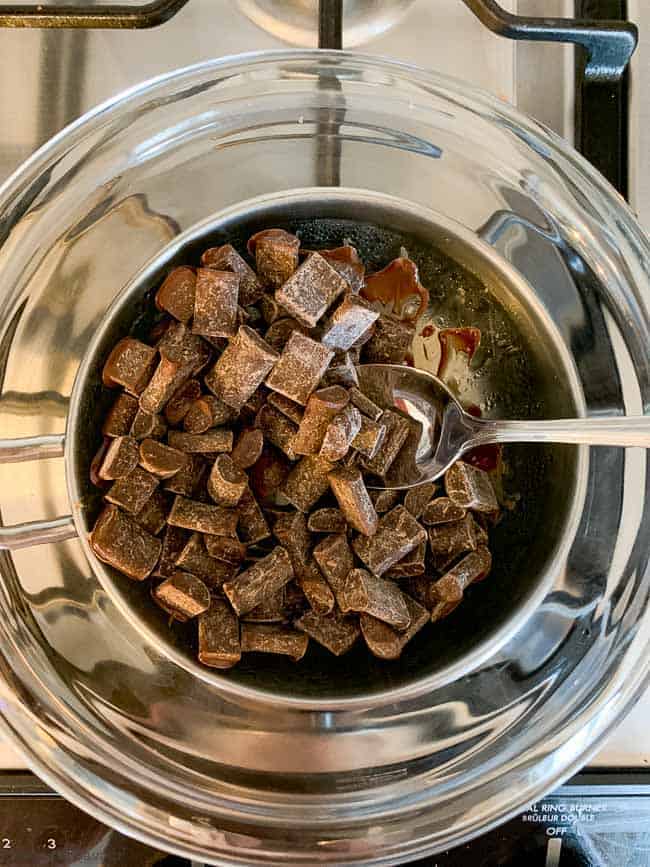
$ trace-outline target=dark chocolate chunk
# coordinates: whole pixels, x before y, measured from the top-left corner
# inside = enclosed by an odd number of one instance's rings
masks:
[[[192,329],[194,333],[210,337],[223,337],[228,338],[235,335],[237,327],[238,299],[239,289],[239,278],[235,273],[228,271],[221,271],[205,268],[198,268],[196,282],[196,291]]]
[[[386,578],[396,579],[400,579],[404,577],[412,577],[424,574],[425,570],[425,561],[427,545],[426,541],[423,541],[409,553],[395,564],[388,570],[384,574]]]
[[[129,434],[134,419],[139,408],[138,400],[130,394],[122,393],[116,399],[108,413],[102,427],[102,434],[109,437],[124,436]]]
[[[169,524],[190,530],[213,535],[236,537],[238,514],[235,510],[203,503],[177,495],[174,501],[168,520]]]
[[[156,294],[155,301],[157,308],[167,312],[180,322],[187,324],[194,314],[195,292],[197,278],[194,269],[183,265],[172,270],[163,282]]]
[[[437,486],[435,482],[426,482],[408,490],[404,498],[404,505],[415,518],[420,518],[425,508],[434,496],[437,490]]]
[[[334,417],[328,426],[319,453],[321,457],[333,462],[341,460],[346,456],[353,442],[361,430],[362,418],[358,409],[348,404],[343,410]]]
[[[289,502],[301,511],[308,512],[328,490],[330,485],[328,475],[334,468],[333,464],[317,455],[305,455],[291,471],[282,486],[281,491]]]
[[[197,493],[201,485],[202,480],[207,471],[207,466],[204,459],[199,454],[187,454],[187,463],[181,468],[177,474],[164,482],[164,489],[175,494],[180,494],[191,498]]]
[[[403,594],[395,582],[378,577],[363,569],[352,569],[348,574],[342,587],[336,597],[343,613],[351,611],[368,614],[388,624],[399,631],[404,630],[410,625],[410,615]]]
[[[264,293],[264,288],[254,271],[232,245],[228,244],[206,250],[201,257],[201,265],[205,268],[211,268],[221,271],[230,271],[239,276],[239,303],[244,307],[255,304]]]
[[[140,443],[139,454],[140,462],[143,468],[158,478],[167,479],[177,474],[186,464],[188,459],[185,453],[152,439],[145,439]]]
[[[140,395],[151,378],[155,367],[156,349],[131,337],[124,337],[116,344],[110,353],[104,365],[102,373],[102,380],[105,386],[112,388],[121,386],[132,395]]]
[[[230,537],[206,535],[203,540],[208,553],[212,557],[234,566],[239,566],[243,561],[246,555],[246,546],[237,540]]]
[[[303,334],[307,333],[306,328],[295,319],[288,317],[281,316],[275,319],[264,334],[264,340],[278,352],[281,352],[295,330]]]
[[[132,424],[130,434],[135,440],[143,440],[147,438],[153,439],[157,439],[161,437],[166,433],[167,427],[160,414],[153,414],[138,408]]]
[[[329,473],[329,481],[333,492],[348,523],[362,534],[372,536],[377,531],[378,521],[377,513],[367,490],[360,470],[355,467],[340,467]]]
[[[390,410],[385,410],[380,417],[381,424],[387,429],[382,444],[373,458],[363,460],[363,466],[370,472],[379,476],[385,476],[408,438],[410,431],[409,421]]]
[[[330,386],[313,393],[310,397],[293,446],[294,450],[299,454],[314,454],[319,451],[330,423],[347,405],[349,400],[348,392],[340,386]]]
[[[345,533],[347,529],[347,524],[346,519],[343,513],[339,508],[320,508],[309,515],[307,527],[310,532],[332,534]]]
[[[138,442],[130,436],[120,436],[111,440],[107,447],[105,455],[98,472],[99,478],[105,480],[114,480],[127,475],[137,466],[139,458]]]
[[[386,427],[381,422],[377,422],[360,415],[361,420],[360,429],[351,444],[354,449],[367,459],[371,459],[375,457],[382,445],[386,434]]]
[[[297,575],[308,559],[309,550],[311,546],[311,538],[308,530],[306,516],[301,512],[297,511],[283,512],[277,517],[273,526],[273,534],[278,541],[285,549],[289,555],[294,571]]]
[[[429,531],[429,545],[432,554],[439,558],[452,559],[465,552],[476,550],[477,544],[474,529],[474,522],[470,514],[459,520],[430,526]]]
[[[303,407],[281,394],[274,392],[270,392],[267,401],[273,407],[278,410],[296,425],[301,423],[304,413]]]
[[[270,554],[255,563],[248,569],[238,575],[230,581],[224,583],[223,590],[235,610],[240,616],[250,611],[263,601],[265,597],[282,587],[293,578],[293,571],[288,553],[278,545]]]
[[[254,544],[270,536],[270,531],[268,524],[260,507],[250,490],[246,490],[242,496],[239,502],[237,509],[239,517],[238,530],[241,541],[248,545]]]
[[[257,416],[256,423],[266,439],[286,454],[290,461],[296,461],[298,457],[293,448],[293,443],[297,435],[298,427],[287,416],[271,405],[267,404],[261,408]]]
[[[380,576],[426,539],[426,531],[403,506],[398,505],[379,520],[377,531],[373,537],[359,536],[353,542],[353,547],[358,557],[363,561],[373,574]]]
[[[166,520],[169,510],[169,506],[168,499],[160,488],[157,488],[140,511],[135,517],[136,522],[152,535],[157,535],[163,530],[166,525]]]
[[[162,547],[158,563],[153,574],[156,576],[164,578],[170,577],[176,570],[176,561],[184,547],[189,537],[189,533],[180,528],[167,525],[162,538]]]
[[[402,364],[405,360],[412,343],[415,331],[413,323],[405,322],[390,314],[382,314],[375,323],[375,330],[370,340],[363,347],[363,360],[367,363],[385,363]]]
[[[401,491],[388,489],[374,490],[370,491],[370,496],[373,503],[378,514],[382,514],[390,511],[393,507],[399,503],[401,495]]]
[[[190,376],[190,371],[176,362],[162,357],[149,382],[140,396],[140,408],[150,414],[156,414],[162,412],[165,408],[167,403],[178,389]]]
[[[275,289],[281,286],[291,277],[298,266],[298,254],[300,242],[297,237],[282,229],[266,229],[255,234],[248,240],[248,249],[251,255],[255,255],[258,277],[265,285]]]
[[[241,326],[237,333],[211,370],[205,375],[205,385],[228,405],[238,410],[243,407],[272,369],[278,358],[278,354],[255,332],[247,326]]]
[[[133,515],[139,512],[153,493],[158,484],[158,479],[137,465],[127,476],[122,477],[115,481],[105,496],[106,501],[118,506],[128,513]]]
[[[338,534],[328,536],[317,544],[313,551],[313,556],[323,574],[332,588],[338,600],[338,594],[343,588],[348,574],[354,567],[354,557],[345,535]]]
[[[184,622],[205,612],[210,606],[210,593],[207,586],[198,576],[178,570],[152,590],[152,596],[159,606],[175,619]]]
[[[263,435],[260,429],[244,429],[239,436],[233,448],[231,455],[234,464],[241,469],[245,470],[249,468],[258,461],[262,453],[264,442]]]
[[[358,375],[356,368],[356,360],[353,356],[352,351],[346,352],[337,352],[331,362],[325,373],[323,380],[324,384],[329,385],[340,385],[346,387],[354,387],[359,384]]]
[[[289,339],[273,369],[266,379],[266,385],[273,390],[302,405],[306,404],[310,394],[318,385],[333,356],[333,352],[307,336],[294,331]]]
[[[357,619],[343,615],[336,611],[323,615],[318,614],[313,611],[308,611],[294,623],[295,627],[304,632],[311,638],[323,646],[336,656],[340,656],[349,651],[359,638],[360,628]]]
[[[280,304],[297,320],[308,327],[314,327],[333,301],[345,292],[348,286],[344,278],[318,253],[314,253],[278,288],[275,295],[276,301]]]
[[[156,565],[161,551],[161,541],[147,532],[131,518],[120,511],[117,507],[110,505],[105,507],[96,522],[90,535],[90,544],[97,557],[120,571],[132,579],[140,581],[148,577]]]
[[[433,525],[454,522],[462,519],[466,513],[466,509],[456,504],[447,497],[439,497],[432,500],[426,505],[422,511],[421,518],[423,524],[428,525]]]
[[[404,594],[404,599],[410,618],[410,624],[405,631],[400,632],[378,619],[363,613],[360,618],[360,626],[365,642],[372,653],[380,659],[389,660],[395,660],[399,658],[403,649],[413,636],[422,629],[429,619],[429,612],[415,600]]]
[[[210,496],[216,503],[223,506],[232,507],[237,505],[248,486],[248,479],[244,471],[236,467],[229,455],[219,455],[215,460],[208,478],[207,489]]]
[[[379,312],[373,309],[366,301],[352,294],[348,294],[332,314],[324,328],[321,340],[324,345],[331,349],[342,351],[347,351],[370,330],[373,324],[379,317]]]
[[[296,570],[296,581],[312,610],[318,614],[329,614],[335,607],[335,596],[328,582],[320,571],[314,560],[310,559]]]
[[[450,613],[462,600],[465,589],[472,583],[486,576],[491,567],[491,554],[487,548],[482,547],[470,553],[454,566],[440,579],[432,583],[430,589],[431,611],[431,620],[435,622]]]
[[[164,410],[165,418],[170,425],[176,425],[181,423],[190,409],[192,405],[201,395],[201,387],[199,381],[195,379],[191,379],[181,385],[168,401]]]
[[[179,322],[172,324],[158,343],[157,347],[162,359],[165,359],[177,366],[179,372],[192,376],[200,371],[210,361],[211,353],[209,345],[199,336],[193,333],[183,324]]]
[[[229,605],[224,599],[212,597],[209,609],[198,617],[198,658],[201,663],[207,666],[219,669],[227,669],[232,667],[241,660],[240,634],[239,621]]]
[[[180,569],[193,573],[203,580],[209,588],[215,589],[221,587],[224,581],[233,577],[236,573],[237,567],[222,560],[218,560],[207,552],[204,537],[199,533],[193,533],[177,557],[176,564]],[[224,538],[215,536],[206,538]]]
[[[207,454],[228,452],[232,450],[234,435],[232,431],[224,428],[216,428],[201,434],[193,434],[177,431],[170,431],[168,437],[169,445],[178,450],[187,453]]]
[[[360,258],[357,251],[353,246],[347,244],[337,248],[326,250],[318,250],[319,254],[329,262],[348,283],[352,292],[357,295],[364,284],[365,267]]]
[[[284,587],[282,587],[272,593],[267,595],[261,603],[243,616],[242,620],[251,623],[281,623],[286,619],[285,608],[285,596]]]
[[[488,513],[498,511],[498,503],[488,473],[463,461],[458,461],[445,473],[445,488],[448,497],[459,506],[479,512],[484,512]]]
[[[288,655],[295,661],[299,661],[305,654],[308,647],[309,637],[304,633],[285,626],[260,624],[242,623],[241,630],[241,647],[243,652],[256,652]]]
[[[350,387],[349,394],[351,403],[358,408],[363,415],[374,421],[378,421],[382,414],[383,410],[379,407],[356,387]]]

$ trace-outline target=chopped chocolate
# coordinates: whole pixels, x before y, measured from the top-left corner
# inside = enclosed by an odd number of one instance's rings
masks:
[[[156,414],[162,412],[165,408],[167,403],[178,389],[191,375],[188,369],[166,358],[161,359],[148,384],[140,396],[140,408],[150,414]]]
[[[431,584],[430,591],[430,597],[432,605],[431,618],[434,622],[449,614],[462,600],[465,589],[472,583],[484,577],[489,571],[491,567],[491,554],[487,548],[481,547],[465,557],[448,571],[443,577]]]
[[[158,479],[137,465],[129,474],[116,480],[105,495],[107,501],[118,506],[128,513],[133,515],[138,513],[143,507],[158,485]]]
[[[110,353],[104,365],[102,373],[102,381],[105,386],[111,388],[122,386],[129,393],[136,396],[140,395],[151,378],[155,367],[156,349],[132,337],[125,337],[118,342]]]
[[[217,457],[212,467],[207,484],[207,489],[210,496],[216,503],[223,506],[232,507],[237,505],[248,486],[248,479],[244,471],[236,467],[229,455],[222,454]]]
[[[309,515],[307,527],[310,532],[332,534],[345,533],[347,529],[347,524],[346,519],[342,511],[337,508],[322,508],[313,512]],[[329,483],[332,484],[331,478]]]
[[[456,504],[447,497],[438,497],[427,504],[422,511],[421,516],[422,523],[426,525],[434,525],[459,521],[466,515],[466,509]]]
[[[360,618],[360,626],[365,642],[372,653],[380,659],[389,660],[395,660],[399,658],[404,647],[422,628],[429,619],[429,612],[415,600],[404,594],[404,599],[410,618],[410,624],[405,631],[400,632],[378,619],[368,614],[362,614]]]
[[[242,623],[241,630],[241,647],[243,652],[256,652],[288,655],[296,662],[303,658],[308,648],[309,638],[307,634],[285,626],[258,624]]]
[[[142,581],[150,574],[156,565],[161,551],[161,541],[147,532],[130,517],[122,513],[116,506],[107,505],[96,521],[90,536],[90,544],[97,557],[135,580]]]
[[[399,503],[402,491],[389,489],[383,489],[379,490],[373,490],[369,493],[377,514],[383,514],[390,511],[393,507]]]
[[[377,454],[383,443],[386,433],[386,428],[384,424],[365,417],[360,415],[361,421],[360,430],[353,440],[351,446],[358,452],[367,459],[372,459]]]
[[[363,561],[373,574],[380,576],[426,539],[426,531],[403,506],[398,505],[379,520],[377,531],[373,537],[359,536],[353,542],[353,547],[358,557]]]
[[[169,524],[190,530],[213,535],[236,537],[238,514],[235,510],[203,503],[185,498],[178,494],[174,501],[168,520]]]
[[[484,512],[488,513],[498,511],[498,503],[488,473],[463,461],[458,461],[445,473],[445,487],[447,495],[456,505],[479,512]]]
[[[166,520],[169,510],[169,504],[166,496],[158,487],[135,517],[136,522],[152,535],[157,535],[163,530],[166,525]]]
[[[104,436],[113,437],[128,435],[139,407],[137,398],[125,393],[121,393],[116,399],[108,413],[102,427],[102,433]]]
[[[227,404],[237,410],[241,409],[272,369],[278,358],[278,354],[255,332],[247,326],[241,326],[237,333],[211,370],[205,375],[205,385]]]
[[[349,396],[346,390],[340,386],[330,386],[315,392],[310,396],[293,445],[294,451],[299,454],[314,454],[319,451],[330,423],[348,404]]]
[[[243,616],[242,620],[254,623],[281,623],[286,619],[285,612],[285,587],[280,587],[279,589],[267,595],[261,603],[257,605],[253,609]]]
[[[147,438],[156,439],[163,437],[167,430],[167,426],[160,415],[147,412],[139,408],[131,425],[130,435],[137,440],[143,440]]]
[[[311,537],[307,528],[307,516],[302,512],[292,511],[290,512],[280,512],[277,516],[273,525],[273,535],[287,552],[295,569],[306,561],[311,545]]]
[[[423,541],[409,553],[395,564],[388,570],[384,574],[386,578],[396,579],[400,579],[404,577],[411,577],[423,575],[425,571],[425,559],[427,547],[427,542]]]
[[[355,295],[359,293],[364,283],[365,271],[365,267],[360,258],[356,249],[350,245],[345,245],[337,248],[326,250],[318,250],[319,254],[328,261],[331,266],[346,280],[350,287],[350,289]]]
[[[325,373],[323,380],[326,385],[340,385],[346,387],[356,387],[359,383],[356,367],[356,361],[353,357],[352,352],[337,352],[334,357]]]
[[[415,326],[411,323],[405,322],[390,314],[382,314],[375,323],[375,330],[370,340],[363,347],[363,359],[365,363],[384,363],[403,364],[414,338]]]
[[[176,365],[179,372],[187,378],[199,372],[210,360],[211,352],[207,343],[199,336],[193,333],[183,324],[179,322],[171,325],[158,343],[157,347],[161,357]]]
[[[182,422],[189,411],[192,405],[201,395],[201,386],[198,380],[191,379],[181,385],[168,401],[164,410],[165,418],[170,425],[176,425]]]
[[[321,339],[322,343],[331,349],[342,351],[347,351],[370,330],[373,324],[379,317],[379,312],[373,309],[367,302],[353,294],[348,294],[332,314],[325,326]]]
[[[266,324],[270,326],[277,320],[281,318],[288,318],[285,311],[271,295],[264,295],[260,301],[260,307],[263,319]]]
[[[372,459],[363,459],[363,465],[366,470],[378,476],[385,476],[398,455],[409,436],[410,428],[408,420],[389,410],[385,410],[380,417],[380,423],[387,429],[382,443],[378,451]]]
[[[235,335],[237,327],[239,277],[231,271],[221,271],[199,267],[196,278],[196,291],[192,329],[193,333],[210,337],[231,337]]]
[[[334,469],[334,465],[330,462],[317,455],[305,455],[293,468],[286,479],[281,489],[282,493],[293,506],[301,511],[308,512],[329,489],[329,481],[328,474]]]
[[[267,596],[282,587],[293,578],[293,571],[288,553],[281,546],[277,546],[270,554],[255,563],[249,568],[230,581],[224,583],[223,590],[235,610],[240,616],[250,611],[263,601]]]
[[[303,407],[281,394],[274,392],[269,392],[267,403],[278,410],[296,425],[300,424],[302,420],[304,412]]]
[[[358,408],[363,415],[374,421],[378,421],[384,411],[372,401],[356,387],[350,387],[349,394],[351,403]]]
[[[426,482],[408,490],[404,498],[404,505],[415,518],[420,518],[425,508],[435,495],[438,487],[435,482]]]
[[[211,557],[224,562],[233,566],[239,566],[243,561],[246,555],[246,546],[236,539],[222,536],[218,536],[206,535],[203,540],[208,553]]]
[[[164,310],[180,322],[187,324],[194,314],[195,294],[197,276],[194,269],[186,266],[181,266],[172,270],[163,282],[155,296],[156,307],[160,310]]]
[[[255,256],[258,278],[267,286],[276,289],[283,285],[294,273],[298,265],[298,253],[301,241],[294,235],[282,229],[266,229],[255,234],[248,240],[248,252]]]
[[[234,464],[241,469],[245,470],[249,468],[258,461],[262,453],[264,442],[263,434],[260,430],[256,429],[246,429],[241,432],[233,448],[231,455]]]
[[[295,627],[304,632],[311,638],[323,646],[336,656],[340,656],[349,651],[359,638],[360,628],[357,619],[342,615],[337,610],[323,616],[313,611],[308,611],[294,623]]]
[[[241,541],[248,545],[254,544],[270,536],[270,531],[268,524],[260,507],[250,490],[246,490],[242,496],[239,502],[237,509],[239,516],[238,530]]]
[[[378,521],[377,513],[367,490],[360,470],[355,467],[340,467],[329,473],[329,481],[333,492],[345,517],[347,522],[359,532],[371,537],[377,531]]]
[[[185,453],[152,439],[144,439],[140,444],[139,451],[140,464],[146,470],[158,478],[167,479],[177,474],[186,464],[188,459]]]
[[[473,528],[477,543],[477,546],[487,546],[489,542],[489,539],[486,520],[484,513],[479,513],[472,516],[474,521]]]
[[[345,292],[348,286],[344,278],[318,253],[313,253],[276,292],[275,298],[296,320],[309,327],[314,327],[333,301]]]
[[[187,453],[210,454],[228,452],[232,450],[234,435],[232,431],[225,428],[216,428],[201,434],[193,434],[177,431],[170,431],[168,437],[169,444],[174,448]]]
[[[201,663],[207,666],[219,669],[228,669],[237,664],[241,658],[240,635],[239,621],[229,605],[224,599],[212,597],[209,609],[198,617],[198,658]]]
[[[337,597],[344,586],[348,573],[354,568],[354,557],[345,535],[341,534],[328,536],[317,544],[313,551],[313,556],[321,571],[326,578]]]
[[[197,454],[187,454],[187,462],[179,471],[176,475],[164,482],[164,489],[175,494],[180,494],[191,498],[197,493],[201,485],[203,479],[207,471],[207,467],[203,458]]]
[[[430,526],[429,531],[429,544],[431,552],[435,557],[454,558],[466,551],[475,550],[477,546],[472,516],[467,514],[464,518],[456,521]]]
[[[152,590],[152,596],[159,606],[175,619],[184,622],[203,613],[209,609],[211,600],[209,589],[198,576],[178,570]]]
[[[290,317],[281,317],[275,319],[264,335],[264,340],[278,352],[281,352],[288,341],[292,333],[295,331],[305,334],[307,329],[296,320]]]
[[[302,405],[306,404],[310,394],[317,386],[333,356],[333,352],[305,335],[294,331],[285,346],[279,359],[266,380],[266,386]]]
[[[364,569],[352,569],[348,574],[342,587],[337,596],[343,614],[351,611],[368,614],[388,624],[399,631],[404,630],[410,625],[410,615],[402,592],[394,582],[373,575]]]
[[[98,471],[99,478],[105,480],[114,480],[129,475],[133,469],[137,466],[139,458],[138,444],[136,440],[129,436],[121,436],[113,439],[109,442],[102,462]]]
[[[226,244],[216,248],[210,248],[201,255],[201,265],[205,268],[212,268],[218,271],[231,271],[239,277],[239,303],[244,307],[255,304],[264,293],[264,288],[254,271],[232,245]]]
[[[291,468],[291,464],[286,456],[279,450],[269,443],[264,443],[262,455],[249,471],[250,487],[254,494],[265,507],[270,507],[278,505],[280,500],[283,496],[280,491],[286,480]]]
[[[189,533],[180,528],[167,525],[162,540],[162,547],[159,560],[153,573],[155,576],[165,578],[169,577],[177,570],[176,561],[184,547],[189,537]]]
[[[328,582],[319,569],[314,560],[310,559],[296,571],[296,581],[312,610],[318,614],[329,614],[335,607],[335,596]]]
[[[266,404],[259,412],[257,418],[257,424],[262,431],[265,438],[286,454],[290,461],[296,461],[299,456],[294,452],[293,443],[297,435],[298,427],[288,417],[272,405]]]
[[[177,557],[176,564],[180,569],[193,573],[203,580],[209,588],[214,589],[220,588],[224,581],[233,577],[238,567],[215,558],[208,553],[204,538],[200,533],[193,533]],[[219,538],[223,537],[204,537],[206,538]]]
[[[319,453],[321,457],[333,462],[341,460],[346,456],[354,440],[361,430],[362,418],[358,409],[348,404],[343,410],[334,417],[328,426]]]

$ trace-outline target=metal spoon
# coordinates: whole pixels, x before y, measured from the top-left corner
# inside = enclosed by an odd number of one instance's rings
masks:
[[[650,416],[634,417],[627,416],[548,420],[525,420],[521,421],[478,419],[465,412],[444,383],[430,373],[402,365],[368,364],[357,366],[360,389],[381,407],[397,409],[421,424],[420,441],[410,455],[402,456],[392,466],[384,484],[375,487],[393,489],[408,488],[438,478],[467,451],[483,445],[513,442],[560,443],[595,445],[650,447]]]

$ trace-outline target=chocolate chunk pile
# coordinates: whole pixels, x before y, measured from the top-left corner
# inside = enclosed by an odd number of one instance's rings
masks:
[[[230,244],[204,251],[199,268],[180,266],[170,273],[156,293],[157,320],[146,343],[129,335],[116,344],[103,367],[104,386],[119,391],[103,425],[104,442],[92,464],[91,477],[104,491],[105,505],[89,537],[96,556],[135,581],[151,580],[151,599],[174,619],[197,621],[199,661],[208,667],[231,668],[247,653],[283,654],[298,662],[314,640],[338,657],[362,639],[374,656],[391,661],[424,625],[448,615],[462,600],[466,587],[487,575],[491,567],[487,528],[499,513],[489,474],[464,461],[452,466],[442,484],[428,483],[406,492],[368,489],[384,477],[395,462],[407,458],[418,437],[412,421],[359,390],[355,364],[367,362],[405,363],[415,331],[414,319],[427,300],[414,263],[403,257],[368,278],[353,246],[302,253],[298,237],[278,228],[254,234],[248,245],[255,269]],[[415,310],[410,319],[390,308],[391,278],[399,281],[399,310]]]

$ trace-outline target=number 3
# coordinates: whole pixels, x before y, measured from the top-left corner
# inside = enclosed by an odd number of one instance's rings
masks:
[[[53,850],[57,848],[56,840],[52,838],[48,838],[47,843],[47,845],[46,843],[48,849]]]

